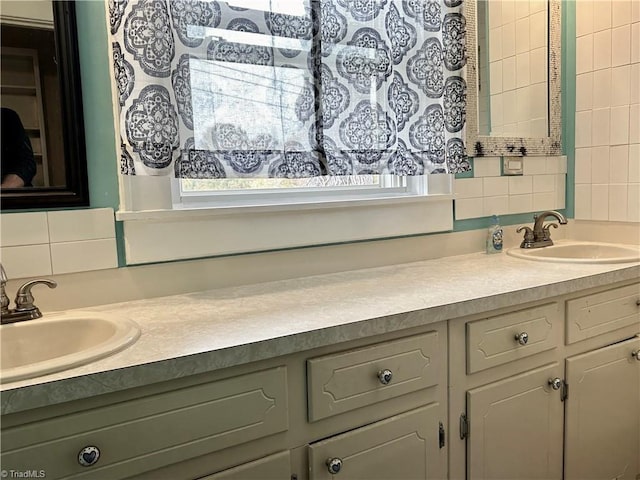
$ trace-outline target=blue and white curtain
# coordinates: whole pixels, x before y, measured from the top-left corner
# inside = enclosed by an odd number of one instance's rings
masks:
[[[120,109],[121,173],[131,175],[174,175],[185,178],[269,177],[295,178],[324,175],[460,173],[469,169],[463,142],[466,110],[466,84],[461,72],[465,64],[465,20],[461,12],[463,0],[244,0],[214,1],[178,0],[108,0],[115,82]]]

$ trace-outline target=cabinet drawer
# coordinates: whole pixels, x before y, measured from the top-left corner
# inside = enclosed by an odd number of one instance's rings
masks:
[[[466,327],[467,345],[467,373],[472,373],[496,366],[555,348],[560,342],[559,337],[562,331],[562,316],[559,304],[555,302],[537,307],[509,313],[467,323]],[[522,334],[526,334],[526,343],[520,342],[517,337]]]
[[[386,342],[363,348],[307,360],[309,420],[314,421],[432,386],[437,385],[441,359],[438,342],[438,331],[399,340]],[[392,375],[389,384],[383,384],[378,375],[388,369]]]
[[[285,480],[291,478],[290,454],[288,450],[251,462],[211,475],[197,479],[200,480]]]
[[[309,446],[309,462],[310,480],[328,480],[342,478],[346,480],[382,479],[406,480],[446,478],[446,470],[447,448],[439,448],[439,432],[438,403],[427,406],[315,443]],[[328,459],[334,460],[334,464],[340,465],[339,475],[332,475],[328,469]]]
[[[633,325],[640,326],[640,307],[637,302],[640,301],[640,284],[634,284],[566,301],[567,333],[567,344],[573,343],[618,329]]]
[[[218,450],[233,444],[238,444],[286,430],[288,426],[286,367],[281,367],[191,387],[3,430],[2,435],[2,466],[8,470],[44,470],[48,479],[67,478],[120,479]],[[85,446],[96,446],[100,452],[99,460],[92,467],[83,467],[78,462],[78,454]]]

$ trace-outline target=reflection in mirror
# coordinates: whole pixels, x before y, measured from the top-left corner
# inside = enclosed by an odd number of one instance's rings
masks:
[[[560,0],[474,0],[465,3],[467,26],[468,69],[467,74],[468,89],[467,142],[469,156],[496,155],[524,156],[529,155],[556,155],[561,153],[560,44]]]
[[[75,11],[73,2],[29,1],[4,1],[0,4],[1,64],[0,76],[2,116],[2,209],[88,205],[88,199],[77,45],[75,25]]]
[[[478,68],[478,127],[481,135],[523,137],[548,137],[548,44],[547,40],[548,6],[546,0],[520,0],[516,2],[478,0],[477,9]]]

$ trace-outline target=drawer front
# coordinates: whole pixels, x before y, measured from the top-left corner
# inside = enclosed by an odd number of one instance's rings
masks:
[[[570,344],[624,327],[635,325],[640,326],[640,284],[634,284],[566,301],[567,331],[567,343]]]
[[[8,470],[44,470],[48,479],[63,478],[120,479],[218,450],[233,444],[238,444],[286,430],[288,426],[286,367],[272,369],[187,388],[9,429],[2,431],[2,466]],[[96,446],[100,452],[99,460],[91,467],[80,466],[77,455],[85,446]]]
[[[348,480],[365,479],[409,480],[446,478],[447,449],[439,447],[439,422],[438,413],[438,403],[427,406],[315,443],[309,446],[309,480],[328,480],[344,478]],[[328,460],[332,460],[333,469],[339,469],[338,475],[330,473]]]
[[[346,352],[324,356],[307,361],[309,420],[314,421],[422,389],[437,385],[441,359],[438,344],[438,332],[431,332],[400,340],[392,341]],[[378,375],[385,370],[391,371],[391,381],[387,384],[382,383]]]
[[[555,348],[560,342],[560,337],[562,330],[562,315],[559,303],[555,302],[537,307],[466,323],[467,343],[467,373],[473,373]],[[526,334],[526,344],[523,338]],[[523,339],[519,341],[518,336]]]
[[[290,455],[289,451],[285,451],[251,462],[215,474],[200,478],[199,480],[286,480],[291,478],[291,472]]]

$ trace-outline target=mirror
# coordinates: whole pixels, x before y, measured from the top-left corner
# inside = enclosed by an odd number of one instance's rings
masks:
[[[42,208],[84,206],[89,204],[78,46],[76,28],[75,6],[73,1],[3,1],[0,7],[1,56],[2,60],[0,73],[2,118],[2,170],[1,209]]]
[[[561,50],[561,0],[471,0],[464,3],[467,22],[467,81],[468,87],[467,110],[467,153],[471,156],[512,156],[561,155],[561,85],[560,72]]]

